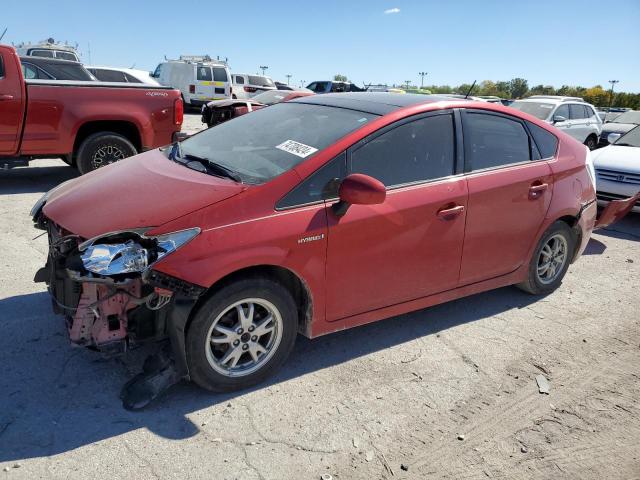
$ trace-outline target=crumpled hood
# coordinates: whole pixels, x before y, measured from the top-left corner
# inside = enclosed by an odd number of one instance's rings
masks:
[[[640,148],[625,146],[617,146],[614,144],[601,149],[596,150],[592,152],[592,157],[595,169],[607,169],[617,171],[633,173],[640,173]]]
[[[43,209],[45,216],[72,233],[88,238],[108,232],[134,228],[158,226],[194,211],[226,199],[243,191],[247,187],[229,180],[201,173],[171,161],[160,150],[153,150],[99,169],[86,175],[70,181],[52,191]]]
[[[612,133],[625,133],[638,125],[632,124],[610,122],[604,124],[602,128],[602,132],[607,134]]]

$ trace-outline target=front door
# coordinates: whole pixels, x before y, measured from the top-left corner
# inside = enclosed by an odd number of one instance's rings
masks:
[[[455,140],[453,114],[449,111],[443,111],[400,122],[370,136],[348,151],[348,173],[363,173],[382,181],[387,187],[387,198],[381,205],[353,205],[339,218],[328,205],[328,239],[326,281],[327,289],[326,318],[331,321],[419,298],[457,287],[463,242],[467,199],[466,178],[455,175]]]
[[[473,283],[513,272],[528,259],[526,255],[542,224],[551,201],[553,182],[552,172],[547,160],[531,160],[538,157],[534,152],[533,142],[522,122],[514,117],[477,111],[466,111],[463,116],[465,159],[469,193],[466,229],[460,278],[461,285]],[[538,134],[554,137],[550,133],[544,131]]]
[[[18,68],[16,60],[7,50],[0,50],[0,153],[5,155],[17,153],[20,130],[22,124],[23,94],[20,81],[18,75]]]

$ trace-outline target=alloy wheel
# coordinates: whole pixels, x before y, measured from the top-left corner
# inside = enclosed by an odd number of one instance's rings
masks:
[[[216,318],[209,329],[206,339],[206,356],[210,366],[216,371],[226,376],[236,377],[249,375],[257,371],[267,363],[276,351],[282,338],[283,324],[282,317],[278,309],[270,302],[264,299],[256,298],[247,298],[229,305]]]
[[[538,279],[541,283],[546,285],[554,282],[560,275],[568,259],[568,246],[566,238],[560,234],[556,234],[549,238],[541,250],[539,256],[537,264],[537,273]]]
[[[123,159],[127,157],[125,154],[118,146],[112,145],[103,145],[95,151],[92,157],[92,161],[93,169],[96,169]]]

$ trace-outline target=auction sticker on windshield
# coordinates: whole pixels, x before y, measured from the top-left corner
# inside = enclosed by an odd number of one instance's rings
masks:
[[[297,156],[303,158],[305,158],[310,155],[318,151],[318,149],[292,140],[288,140],[276,146],[279,149]]]

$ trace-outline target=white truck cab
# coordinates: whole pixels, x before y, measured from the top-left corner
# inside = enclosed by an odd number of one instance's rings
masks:
[[[167,60],[159,64],[151,76],[161,84],[180,90],[185,106],[199,107],[213,100],[230,99],[232,94],[231,75],[225,61],[212,59],[208,56],[182,56],[176,60]]]
[[[79,56],[77,50],[77,45],[73,46],[65,43],[56,42],[52,37],[46,40],[35,44],[23,42],[14,46],[19,56],[29,56],[51,58],[80,62]]]

